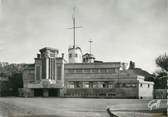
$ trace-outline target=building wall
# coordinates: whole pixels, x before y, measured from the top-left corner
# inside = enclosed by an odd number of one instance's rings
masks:
[[[137,75],[129,73],[125,71],[120,71],[121,64],[118,62],[114,63],[112,62],[110,63],[92,63],[86,64],[88,63],[82,64],[84,63],[78,64],[65,64],[65,86],[66,88],[65,95],[69,97],[102,97],[121,98],[138,98],[138,84]]]
[[[29,83],[35,82],[35,73],[34,69],[26,69],[24,70],[22,76],[23,74],[23,87],[26,88],[27,88]]]
[[[25,92],[27,92],[26,96],[27,95],[34,96],[38,95],[47,96],[52,96],[51,92],[56,93],[60,92],[58,96],[62,96],[65,94],[66,97],[100,97],[123,98],[153,98],[153,83],[148,82],[144,81],[144,77],[139,76],[131,70],[120,70],[122,64],[119,62],[92,63],[64,63],[64,57],[57,57],[58,52],[59,51],[51,48],[44,48],[40,50],[41,54],[38,54],[37,58],[35,58],[35,64],[34,68],[25,70],[23,74]],[[78,47],[79,51],[82,51],[79,49]],[[71,51],[73,50],[68,50]]]
[[[139,97],[140,99],[149,98],[153,98],[153,92],[154,94],[153,89],[153,84],[152,83],[144,82],[139,82],[139,91],[138,89],[139,93]]]
[[[64,58],[63,54],[62,57],[57,57],[58,51],[58,50],[51,48],[44,48],[40,50],[40,54],[37,55],[37,58],[35,58],[35,64],[33,69],[25,69],[23,73],[24,86],[24,90],[25,94],[23,95],[28,96],[33,96],[31,95],[38,96],[48,96],[52,95],[51,92],[54,93],[61,93],[56,96],[62,96],[62,90],[64,87]]]
[[[105,97],[114,98],[138,98],[137,92],[137,88],[77,88],[71,89],[73,88],[67,88],[65,91],[65,97],[100,97],[107,98]]]

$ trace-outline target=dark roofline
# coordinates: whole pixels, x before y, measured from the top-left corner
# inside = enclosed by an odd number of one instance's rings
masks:
[[[75,46],[75,49],[80,49],[81,53],[82,52],[81,48],[77,46],[76,48]],[[71,50],[74,49],[74,47],[71,47],[67,50]]]
[[[66,65],[84,65],[95,64],[99,64],[97,65],[102,64],[121,64],[121,62],[104,62],[100,63],[66,63]]]
[[[50,50],[54,51],[58,53],[59,51],[60,50],[53,48],[49,47],[45,47],[41,49],[40,48],[40,52],[46,50]]]

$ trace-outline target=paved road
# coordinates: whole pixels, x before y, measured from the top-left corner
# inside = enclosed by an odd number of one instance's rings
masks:
[[[135,114],[139,115],[139,117],[141,117],[143,113],[143,117],[156,115],[156,113],[152,113],[148,111],[147,105],[149,101],[149,100],[126,99],[99,99],[69,98],[0,98],[0,117],[21,116],[25,115],[29,117],[38,117],[36,116],[41,115],[40,117],[68,117],[108,117],[106,110],[107,107],[110,107],[111,111],[118,114],[122,116],[128,115],[128,117],[135,116]],[[167,103],[164,101],[162,101],[162,103]]]

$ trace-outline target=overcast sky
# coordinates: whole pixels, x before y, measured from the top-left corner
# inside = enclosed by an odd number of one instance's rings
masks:
[[[51,47],[59,49],[60,53],[65,53],[67,58],[67,51],[69,46],[73,44],[73,31],[66,28],[72,27],[72,10],[75,5],[77,7],[76,14],[77,25],[84,27],[77,30],[77,43],[82,49],[84,53],[89,52],[89,43],[90,37],[93,41],[92,49],[93,53],[97,59],[109,62],[115,62],[120,61],[129,63],[130,60],[134,61],[137,67],[140,67],[153,73],[157,68],[154,61],[156,57],[166,52],[168,53],[168,4],[167,0],[1,0],[2,2],[0,6],[0,61],[6,61],[12,63],[33,63],[37,53],[42,47]]]

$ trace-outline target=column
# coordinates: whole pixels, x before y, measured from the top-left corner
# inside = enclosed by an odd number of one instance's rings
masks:
[[[48,97],[49,96],[48,89],[43,89],[43,95],[44,97]]]
[[[93,88],[93,82],[91,80],[89,83],[89,88]]]
[[[50,59],[46,58],[46,79],[49,79],[49,60]]]

